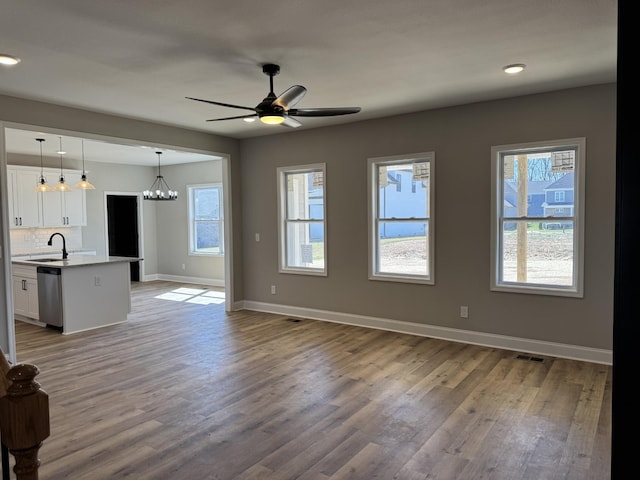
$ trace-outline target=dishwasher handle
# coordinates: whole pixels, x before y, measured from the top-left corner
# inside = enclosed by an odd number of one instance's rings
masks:
[[[61,269],[56,267],[52,267],[40,266],[38,267],[37,268],[37,273],[40,273],[52,275],[61,275]]]

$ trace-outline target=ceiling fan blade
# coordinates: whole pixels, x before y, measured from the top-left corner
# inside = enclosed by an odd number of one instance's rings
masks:
[[[302,117],[314,117],[335,116],[351,114],[357,113],[361,111],[361,107],[337,107],[335,108],[315,108],[295,109],[291,109],[287,112],[290,115]]]
[[[284,117],[286,118],[282,124],[283,125],[292,128],[297,128],[301,126],[302,124],[294,118],[290,117],[288,115]]]
[[[253,111],[255,111],[255,108],[251,107],[240,106],[236,105],[218,102],[214,101],[206,100],[190,97],[184,97],[188,99],[206,103],[221,106],[233,108],[243,109]]]
[[[250,115],[245,115],[228,117],[222,118],[210,119],[206,120],[207,122],[216,121],[227,120],[238,119],[242,119],[254,117],[256,118],[258,117],[254,114],[248,114]]]
[[[307,91],[305,87],[298,85],[294,85],[288,89],[284,92],[272,102],[272,105],[276,105],[282,107],[285,111],[296,104],[303,98]]]

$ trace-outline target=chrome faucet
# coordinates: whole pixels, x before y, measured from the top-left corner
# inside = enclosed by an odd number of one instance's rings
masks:
[[[54,236],[59,235],[62,239],[63,244],[62,251],[62,260],[67,259],[68,255],[68,253],[66,249],[66,241],[64,235],[58,232],[54,232],[50,237],[47,244],[50,246],[52,245],[52,240]]]

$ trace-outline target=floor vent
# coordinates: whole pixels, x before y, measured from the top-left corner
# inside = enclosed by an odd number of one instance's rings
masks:
[[[287,321],[295,323],[297,323],[301,321],[301,319],[288,318]]]
[[[516,356],[519,359],[531,361],[536,362],[540,362],[540,363],[544,361],[544,359],[540,357],[531,356],[522,354],[520,354]]]

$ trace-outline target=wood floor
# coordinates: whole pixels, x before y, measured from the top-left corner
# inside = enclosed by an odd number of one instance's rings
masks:
[[[542,479],[605,480],[610,478],[611,438],[611,367],[550,357],[523,359],[513,352],[357,327],[251,312],[224,313],[224,304],[206,305],[157,299],[157,295],[182,287],[203,288],[166,282],[147,282],[133,286],[131,322],[66,337],[52,330],[16,322],[18,361],[37,365],[41,372],[37,379],[50,398],[51,434],[40,450],[42,480],[66,479],[307,480],[350,479],[525,480]]]

